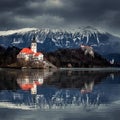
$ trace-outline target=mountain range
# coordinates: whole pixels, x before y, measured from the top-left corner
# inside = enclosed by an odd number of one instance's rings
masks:
[[[83,27],[76,29],[50,29],[46,28],[42,29],[34,28],[25,28],[17,30],[0,31],[0,45],[6,47],[14,46],[20,48],[26,47],[30,47],[31,42],[33,37],[35,36],[38,44],[38,51],[48,52],[52,52],[58,50],[58,49],[69,48],[71,49],[80,47],[80,45],[85,45],[92,46],[95,51],[103,56],[109,60],[115,59],[115,61],[119,62],[120,56],[120,37],[104,31],[94,28],[90,26],[86,26],[88,27]]]

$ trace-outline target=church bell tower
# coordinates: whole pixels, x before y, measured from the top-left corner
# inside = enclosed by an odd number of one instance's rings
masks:
[[[37,51],[37,43],[35,39],[35,36],[34,36],[32,41],[31,44],[31,49],[35,54]]]

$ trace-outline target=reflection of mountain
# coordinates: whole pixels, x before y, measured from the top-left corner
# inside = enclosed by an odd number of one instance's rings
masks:
[[[113,84],[112,83],[111,88],[107,86],[110,86],[105,84],[104,84],[106,80],[111,82],[111,78],[114,84],[115,83],[116,79],[116,77],[120,79],[119,72],[107,71],[83,71],[57,71],[59,72],[54,72],[54,74],[45,81],[45,84],[52,85],[52,87],[50,86],[44,87],[40,87],[38,88],[38,92],[39,94],[35,97],[37,98],[36,103],[39,107],[40,108],[52,108],[56,109],[57,108],[75,107],[81,108],[81,107],[89,110],[93,109],[98,108],[100,104],[107,104],[114,101],[120,97],[115,94],[117,93],[115,87],[117,86]],[[110,90],[112,94],[110,96],[109,92],[109,88]],[[114,95],[114,99],[110,97]],[[75,89],[78,88],[80,89]]]
[[[14,76],[16,76],[17,84],[22,85],[27,83],[31,83],[33,84],[35,79],[37,79],[37,81],[40,76],[42,76],[44,80],[44,85],[35,87],[33,88],[36,88],[37,92],[33,90],[33,92],[21,90],[18,90],[14,92],[5,90],[6,91],[2,90],[0,93],[0,101],[2,101],[4,105],[6,101],[10,103],[14,104],[14,107],[19,105],[20,106],[24,105],[24,109],[26,105],[27,107],[25,108],[35,108],[50,109],[65,108],[69,107],[71,108],[75,107],[79,108],[92,109],[99,107],[100,104],[107,104],[116,100],[120,98],[118,93],[119,91],[120,93],[119,86],[115,87],[117,86],[113,83],[116,83],[116,79],[120,79],[119,71],[118,73],[114,72],[96,71],[57,71],[53,73],[54,72],[47,72],[35,70],[28,70],[30,71],[22,70],[24,71],[16,70],[17,71],[11,70],[13,71],[8,71],[10,79],[12,77],[14,78],[12,74],[10,73],[14,73]],[[6,73],[2,71],[1,75],[1,77],[3,73]],[[111,86],[108,85],[112,82]],[[118,92],[116,90],[117,87],[118,91]],[[115,98],[111,98],[111,97],[111,96]],[[48,75],[52,74],[51,75],[51,76]],[[8,79],[7,77],[6,80]],[[110,95],[108,94],[111,93]]]

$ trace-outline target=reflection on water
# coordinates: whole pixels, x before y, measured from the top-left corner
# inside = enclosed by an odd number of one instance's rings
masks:
[[[104,119],[115,120],[119,120],[120,104],[120,76],[119,71],[111,70],[88,70],[90,71],[84,70],[59,70],[55,71],[39,70],[21,70],[1,69],[0,72],[0,120],[25,120],[27,119],[36,120],[40,119],[45,120],[49,120],[50,117],[53,120],[72,120],[85,119],[83,120],[91,119],[106,120]]]
[[[0,70],[0,106],[1,108],[5,108],[30,109],[56,109],[75,108],[82,108],[88,110],[98,109],[100,105],[110,104],[110,103],[114,102],[120,98],[119,94],[115,95],[120,92],[120,87],[119,85],[120,81],[120,77],[119,72],[111,71],[80,71],[60,70],[56,71],[38,70],[20,70],[2,69],[4,70]]]

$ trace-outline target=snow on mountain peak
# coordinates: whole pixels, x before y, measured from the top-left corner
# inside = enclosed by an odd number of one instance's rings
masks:
[[[36,31],[38,29],[36,28],[21,28],[23,29],[12,30],[4,31],[0,31],[0,36],[4,36],[11,35],[16,33],[23,34],[30,31]]]
[[[0,36],[2,37],[6,36],[4,37],[10,37],[12,34],[15,38],[11,37],[12,44],[18,44],[18,45],[24,41],[22,37],[23,36],[26,34],[28,34],[27,36],[27,40],[31,39],[34,34],[36,37],[36,41],[39,43],[43,44],[46,39],[48,38],[52,39],[50,40],[55,43],[55,45],[60,47],[63,46],[72,46],[71,40],[72,42],[72,39],[75,45],[82,44],[88,44],[93,42],[93,38],[94,40],[94,42],[97,46],[100,42],[99,35],[101,34],[105,34],[105,32],[98,30],[96,28],[89,26],[85,27],[83,27],[68,29],[59,29],[43,28],[25,28],[16,30],[0,31]],[[16,37],[15,37],[16,35],[20,35],[22,36],[18,38]],[[16,34],[15,36],[14,35],[15,34]]]
[[[0,36],[4,36],[11,35],[17,33],[22,34],[32,31],[34,31],[34,33],[40,32],[41,33],[47,34],[51,32],[52,33],[66,33],[73,34],[78,33],[82,35],[87,37],[88,35],[91,36],[91,34],[106,33],[104,31],[98,30],[97,29],[90,26],[86,26],[88,27],[80,27],[77,29],[56,29],[44,28],[38,29],[40,28],[24,28],[15,30],[1,31],[0,32]]]

